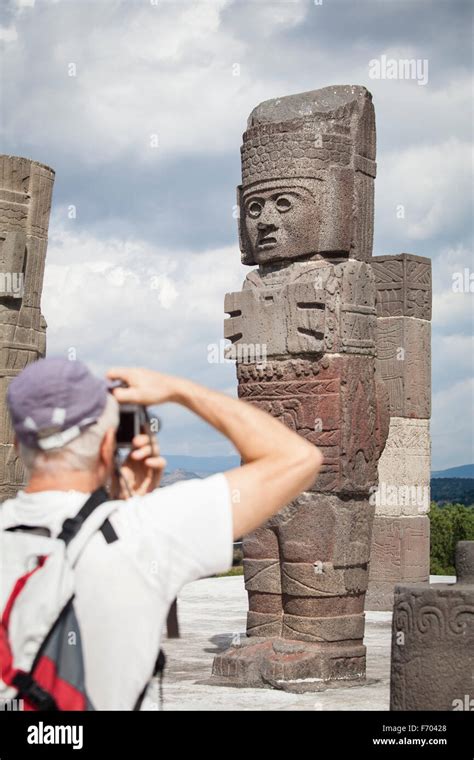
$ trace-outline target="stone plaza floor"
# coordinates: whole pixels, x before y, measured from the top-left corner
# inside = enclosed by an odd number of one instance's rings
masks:
[[[214,655],[229,646],[233,637],[245,632],[247,599],[242,576],[199,580],[187,585],[180,594],[178,604],[181,638],[173,640],[164,639],[163,646],[168,661],[163,684],[164,710],[240,710],[389,710],[391,612],[366,612],[367,683],[360,687],[343,687],[310,694],[295,694],[270,689],[238,688],[209,685],[205,681],[209,679]],[[151,684],[143,709],[157,709],[158,686],[156,681]],[[454,582],[454,578],[432,576],[431,582]]]
[[[205,579],[188,584],[180,594],[178,605],[181,639],[163,640],[163,647],[168,661],[163,684],[164,710],[304,710],[349,709],[353,710],[388,709],[389,691],[390,613],[377,612],[367,613],[366,642],[368,649],[368,684],[363,687],[333,689],[317,694],[298,695],[269,689],[246,689],[208,685],[202,682],[209,679],[214,655],[229,645],[233,637],[245,631],[247,599],[242,576]],[[156,709],[157,682],[150,687],[143,709]]]

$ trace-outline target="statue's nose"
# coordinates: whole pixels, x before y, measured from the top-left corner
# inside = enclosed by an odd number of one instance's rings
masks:
[[[279,214],[274,204],[270,201],[266,201],[262,210],[259,220],[259,229],[264,229],[270,227],[277,229],[279,225]]]

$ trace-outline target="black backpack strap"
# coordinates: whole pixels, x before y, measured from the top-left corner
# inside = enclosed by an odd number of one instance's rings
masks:
[[[28,533],[45,537],[51,537],[51,532],[48,528],[36,526],[19,525],[11,527],[5,529],[5,532],[21,532]]]
[[[107,491],[101,487],[92,493],[75,517],[66,519],[57,538],[63,540],[66,545],[76,536],[85,521],[98,506],[108,500],[109,497]]]
[[[13,683],[18,691],[18,697],[26,699],[37,709],[41,711],[57,711],[58,707],[54,697],[41,687],[34,679],[30,673],[18,672],[13,679]]]
[[[118,536],[109,519],[107,518],[100,528],[100,532],[102,533],[105,540],[108,544],[112,543],[118,540]]]
[[[159,709],[163,710],[163,678],[166,661],[166,657],[162,649],[160,649],[158,655],[153,671],[153,677],[159,675]],[[140,711],[140,710],[150,682],[148,681],[145,685],[136,702],[133,708],[133,711]]]

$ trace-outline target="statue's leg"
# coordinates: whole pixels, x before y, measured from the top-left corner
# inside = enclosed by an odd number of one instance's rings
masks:
[[[366,497],[347,497],[337,494],[307,493],[301,496],[292,504],[296,507],[287,521],[281,523],[278,530],[282,568],[282,597],[283,611],[282,640],[289,643],[281,650],[291,660],[283,666],[288,688],[292,688],[291,679],[302,688],[309,688],[311,679],[321,683],[342,680],[355,682],[363,677],[365,669],[364,624],[364,598],[367,585],[371,525],[374,512]],[[296,646],[297,642],[306,642],[300,652]],[[295,654],[291,656],[289,646],[294,649]]]
[[[280,562],[278,540],[274,528],[265,526],[258,529],[244,538],[243,545],[245,583],[248,594],[249,608],[247,620],[247,636],[276,637],[281,636],[282,613]]]

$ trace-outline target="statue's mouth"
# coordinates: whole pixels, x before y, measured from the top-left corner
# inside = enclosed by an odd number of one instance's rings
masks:
[[[260,239],[257,244],[259,249],[268,249],[274,247],[277,243],[276,237],[275,237],[271,235],[267,235],[267,236],[260,238]]]

